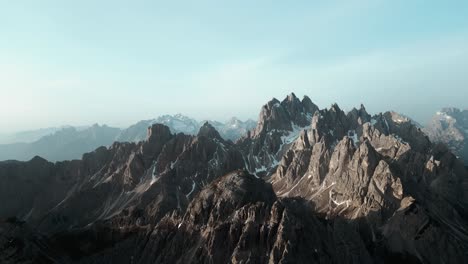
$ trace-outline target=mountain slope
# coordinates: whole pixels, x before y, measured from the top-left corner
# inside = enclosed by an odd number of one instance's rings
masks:
[[[313,262],[330,263],[334,262],[339,263],[352,258],[358,263],[371,263],[370,255],[366,251],[364,244],[359,243],[352,246],[363,253],[359,255],[353,255],[342,249],[340,245],[347,244],[352,245],[354,232],[344,232],[340,227],[330,228],[314,214],[311,207],[305,200],[298,198],[277,198],[270,184],[243,171],[238,171],[227,175],[214,182],[200,193],[189,206],[185,214],[180,217],[166,217],[155,227],[148,242],[142,251],[140,263],[306,263]],[[342,237],[338,240],[332,238],[338,235]]]

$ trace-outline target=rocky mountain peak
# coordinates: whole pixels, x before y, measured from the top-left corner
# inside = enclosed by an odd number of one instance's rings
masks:
[[[263,175],[275,169],[281,160],[283,153],[284,155],[296,139],[300,137],[302,131],[311,125],[312,118],[313,114],[317,111],[318,107],[312,103],[307,96],[301,102],[293,92],[280,102],[275,98],[262,107],[256,129],[247,138],[240,140],[239,144],[243,152],[246,156],[246,162],[248,170],[253,174],[257,175]],[[310,139],[304,135],[301,137],[304,142],[296,144],[297,147],[308,144],[305,141]]]
[[[188,220],[195,223],[206,223],[210,222],[214,224],[232,217],[232,213],[236,210],[246,205],[258,202],[263,202],[271,205],[277,199],[271,185],[243,170],[239,170],[228,174],[216,180],[206,188],[198,194],[194,201],[190,204],[185,215],[184,219]]]
[[[266,108],[268,109],[272,109],[274,107],[278,107],[278,104],[280,104],[280,101],[278,99],[274,98],[271,99],[271,100],[267,102],[267,104],[262,107],[262,109]]]
[[[281,105],[285,108],[292,123],[293,123],[301,127],[305,126],[310,125],[311,117],[313,113],[310,105],[304,106],[302,102],[298,99],[294,93],[292,93],[286,97],[281,103]]]
[[[325,109],[317,111],[314,115],[312,119],[311,131],[310,140],[313,142],[318,142],[322,138],[326,139],[327,143],[331,143],[336,140],[341,140],[344,136],[348,135],[348,131],[350,130],[350,123],[348,118],[345,113],[341,110],[337,104],[333,104],[330,109]]]
[[[45,159],[39,156],[35,156],[29,161],[32,163],[39,164],[43,163],[47,163],[49,162]]]
[[[318,106],[313,103],[311,99],[307,96],[304,96],[302,100],[302,104],[307,113],[309,113],[313,114],[317,111],[319,110]]]
[[[147,135],[147,139],[141,146],[141,151],[144,157],[145,166],[149,166],[152,160],[156,158],[162,150],[163,147],[173,136],[168,126],[161,124],[152,124],[148,129]],[[126,144],[121,144],[124,145]]]
[[[370,120],[370,116],[367,111],[364,105],[362,103],[360,106],[360,109],[358,110],[360,118],[361,117],[368,117],[368,120]]]
[[[342,111],[337,103],[333,103],[330,108],[330,111],[335,112],[340,112]]]
[[[290,93],[285,99],[285,101],[293,102],[295,101],[299,101],[299,100],[294,93]]]
[[[161,124],[154,124],[147,128],[147,141],[154,141],[163,140],[171,137],[172,135],[170,130],[168,126]]]
[[[275,129],[280,130],[292,130],[290,117],[286,110],[277,99],[273,98],[273,99],[263,106],[259,115],[259,120],[256,128],[253,134],[254,137],[258,137],[262,134]]]
[[[350,122],[353,128],[359,127],[358,126],[371,121],[371,115],[369,115],[365,108],[363,104],[362,103],[359,109],[353,108],[347,115]]]
[[[293,131],[293,126],[304,127],[310,125],[313,113],[319,108],[306,96],[302,101],[298,99],[294,93],[291,93],[281,102],[274,98],[262,107],[259,117],[258,123],[253,135],[257,137],[263,133],[267,133],[274,130],[287,131]]]
[[[209,122],[205,122],[200,129],[198,135],[196,136],[201,137],[205,137],[215,139],[222,140],[222,139],[219,133]]]

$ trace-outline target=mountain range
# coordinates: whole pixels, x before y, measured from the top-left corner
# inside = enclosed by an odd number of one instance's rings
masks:
[[[204,122],[195,135],[176,133],[165,124],[152,124],[147,129],[145,140],[137,142],[115,142],[109,147],[101,147],[83,155],[82,159],[52,163],[38,156],[27,162],[13,161],[0,162],[0,263],[468,263],[468,173],[461,160],[443,143],[432,143],[426,134],[410,120],[394,112],[370,115],[363,105],[346,113],[336,104],[322,110],[307,97],[300,100],[292,93],[281,101],[273,99],[262,107],[255,127],[235,142],[223,138],[214,125]]]
[[[101,146],[110,146],[114,141],[125,142],[137,142],[146,139],[146,129],[153,124],[158,123],[167,125],[173,133],[183,133],[189,135],[195,135],[203,124],[208,121],[200,121],[178,114],[173,116],[169,115],[164,115],[152,120],[147,120],[141,121],[125,129],[114,128],[109,126],[96,124],[88,127],[75,127],[69,126],[58,128],[51,128],[32,131],[20,132],[3,137],[3,142],[10,142],[15,139],[21,142],[5,144],[0,144],[0,160],[17,160],[24,161],[32,159],[35,156],[40,156],[51,161],[62,161],[67,160],[80,159],[84,153],[92,151]],[[232,118],[225,123],[214,121],[209,121],[220,133],[223,138],[234,141],[239,138],[256,125],[256,121],[248,120],[244,122],[236,118]]]
[[[455,108],[445,108],[435,114],[429,124],[423,129],[425,131],[432,141],[444,143],[458,156],[468,165],[468,110],[462,110]]]
[[[26,143],[30,143],[38,140],[42,137],[52,134],[66,127],[51,127],[49,128],[43,128],[35,130],[22,131],[18,132],[10,133],[1,133],[0,136],[0,144]]]
[[[120,132],[121,129],[109,127],[105,125],[101,126],[96,124],[84,129],[78,129],[74,127],[67,127],[56,131],[55,133],[44,136],[37,140],[30,143],[16,143],[0,145],[0,160],[29,160],[35,156],[40,156],[52,161],[67,160],[76,159],[81,157],[85,153],[93,150],[100,146],[108,146],[113,143]]]
[[[68,126],[47,128],[8,134],[0,136],[0,160],[17,160],[24,161],[29,160],[36,156],[40,156],[51,161],[59,161],[75,159],[80,159],[84,153],[89,152],[101,146],[110,146],[114,141],[125,142],[138,142],[144,140],[146,136],[146,128],[157,123],[167,125],[173,133],[182,133],[190,135],[195,135],[202,125],[207,122],[214,126],[223,138],[235,142],[256,126],[256,122],[250,119],[244,122],[234,117],[224,123],[212,120],[199,121],[181,114],[174,115],[163,115],[155,119],[139,121],[125,129],[114,128],[103,125],[97,125],[76,127]],[[398,113],[399,119],[411,122],[418,128],[422,128],[432,141],[446,144],[450,149],[468,165],[468,110],[462,110],[455,108],[445,108],[435,114],[425,127],[407,116]]]
[[[163,124],[169,127],[172,133],[183,133],[189,135],[196,135],[205,122],[208,122],[217,129],[222,137],[227,140],[235,141],[245,134],[251,129],[255,127],[256,122],[250,119],[244,122],[234,117],[230,119],[225,123],[211,120],[205,120],[200,122],[192,118],[179,114],[174,115],[164,115],[152,120],[143,120],[125,129],[117,136],[116,141],[125,142],[136,142],[144,140],[146,137],[146,129],[153,124]]]

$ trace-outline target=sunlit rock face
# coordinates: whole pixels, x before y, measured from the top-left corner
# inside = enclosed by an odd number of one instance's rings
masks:
[[[259,177],[270,175],[279,163],[282,157],[294,141],[306,128],[310,127],[313,115],[319,108],[306,96],[300,101],[293,92],[281,102],[274,98],[262,107],[261,110],[258,123],[255,129],[248,133],[246,137],[240,139],[237,143],[243,154],[245,159],[245,165],[249,172]]]
[[[362,231],[364,241],[385,241],[386,249],[400,256],[411,255],[415,261],[423,263],[428,260],[439,264],[441,256],[427,249],[440,238],[445,242],[438,249],[448,248],[453,251],[459,252],[457,256],[460,261],[466,259],[466,255],[460,253],[464,246],[458,242],[467,240],[466,226],[468,198],[467,193],[468,176],[461,161],[444,146],[432,144],[423,132],[408,119],[404,119],[396,113],[389,112],[365,119],[358,116],[354,110],[346,115],[334,104],[330,110],[321,110],[314,115],[312,126],[307,136],[300,136],[283,157],[276,171],[271,177],[271,184],[279,197],[302,197],[314,204],[314,211],[330,221],[341,218],[359,222],[364,218],[366,224]],[[451,258],[451,254],[444,254],[443,259]]]

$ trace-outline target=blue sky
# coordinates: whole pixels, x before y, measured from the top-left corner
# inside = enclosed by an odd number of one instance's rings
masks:
[[[0,1],[0,132],[64,125],[81,125],[99,122],[115,126],[125,126],[142,119],[148,119],[163,114],[181,113],[200,119],[206,118],[224,120],[234,115],[244,119],[257,117],[260,107],[274,96],[282,100],[290,91],[299,96],[307,95],[322,108],[336,102],[347,110],[364,102],[370,112],[396,110],[411,116],[423,123],[438,109],[445,106],[468,108],[468,1],[389,0],[309,1],[203,1],[199,1],[44,0]]]

